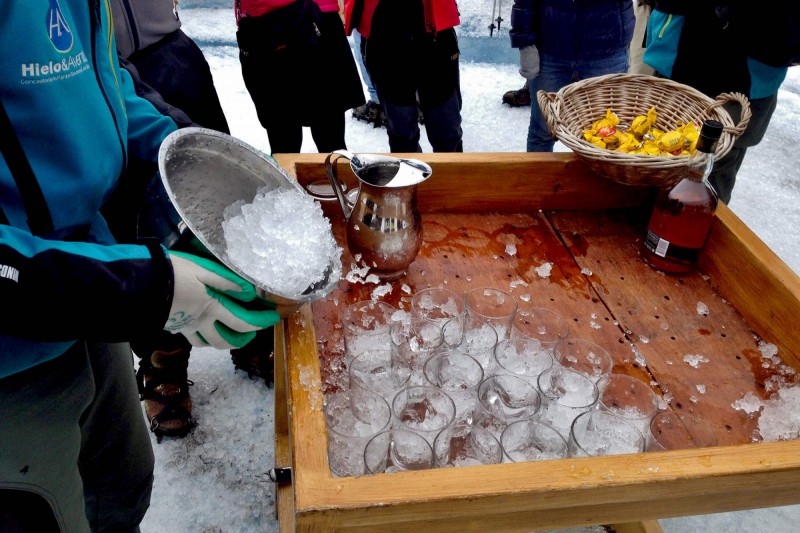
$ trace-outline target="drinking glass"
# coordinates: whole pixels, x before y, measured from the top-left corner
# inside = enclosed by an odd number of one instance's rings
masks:
[[[557,343],[553,350],[553,359],[562,366],[582,373],[588,376],[596,383],[602,378],[610,374],[613,368],[613,361],[608,351],[595,343],[586,339],[574,338],[567,338]]]
[[[598,410],[593,410],[580,414],[573,422],[569,436],[569,449],[571,457],[591,457],[644,452],[645,438],[637,428],[627,420],[610,412]]]
[[[365,474],[364,449],[368,441],[377,434],[389,428],[392,418],[392,413],[389,405],[379,394],[363,389],[355,389],[335,393],[329,398],[324,407],[328,438],[328,460],[333,476],[358,476]]]
[[[378,301],[366,300],[351,304],[345,309],[342,315],[342,324],[345,347],[345,362],[349,364],[354,358],[367,351],[376,350],[390,347],[390,327],[393,322],[393,316],[397,312],[396,308],[384,302]]]
[[[518,376],[526,380],[536,387],[539,375],[553,366],[553,359],[548,351],[538,349],[539,343],[526,338],[513,336],[510,339],[500,342],[495,349],[495,373],[506,373]]]
[[[434,440],[434,454],[437,467],[457,467],[500,463],[502,459],[502,450],[497,438],[488,431],[484,429],[465,422],[459,422],[441,431]]]
[[[560,366],[553,366],[552,368],[541,373],[537,381],[542,401],[542,407],[540,419],[553,427],[566,437],[569,433],[573,420],[582,413],[594,408],[598,398],[598,389],[594,382],[583,374]]]
[[[521,337],[533,341],[532,346],[539,345],[541,350],[552,350],[557,343],[569,335],[569,324],[566,319],[559,314],[549,309],[537,307],[524,307],[517,310],[514,316],[511,331],[510,338]]]
[[[456,323],[454,319],[446,323],[443,330],[443,336],[448,339],[448,345],[454,350],[472,357],[478,361],[483,369],[484,375],[488,377],[494,373],[495,357],[494,353],[498,342],[497,330],[489,323],[474,320],[470,317],[466,317],[463,324]]]
[[[465,294],[466,312],[467,318],[489,324],[496,329],[499,341],[505,339],[509,332],[518,305],[512,295],[502,290],[488,287],[480,287],[471,290]]]
[[[454,402],[446,392],[431,386],[412,386],[399,391],[392,402],[393,424],[394,428],[405,429],[420,434],[432,446],[436,435],[454,421],[456,412]]]
[[[508,425],[501,435],[500,441],[504,455],[504,462],[521,462],[568,458],[568,445],[565,439],[555,428],[535,419],[518,421]]]
[[[717,446],[717,439],[710,426],[710,425],[697,418],[687,414],[681,414],[668,410],[660,412],[653,417],[650,424],[650,431],[647,437],[646,451],[660,451],[707,447]]]
[[[410,308],[411,316],[419,318],[426,318],[438,323],[442,327],[444,323],[453,318],[459,318],[463,319],[465,312],[465,303],[463,295],[446,288],[429,288],[420,291],[414,294],[411,300]]]
[[[435,464],[433,452],[430,444],[419,434],[409,431],[395,428],[376,434],[366,445],[364,451],[364,461],[367,474],[392,473],[404,471],[421,470],[433,468]]]
[[[540,397],[535,387],[525,380],[516,376],[503,374],[492,376],[486,379],[479,385],[475,410],[473,414],[473,425],[489,429],[497,438],[509,424],[519,420],[527,420],[537,415],[541,405]]]
[[[424,378],[422,372],[425,361],[442,347],[443,343],[442,331],[438,323],[426,319],[412,317],[408,320],[393,324],[390,330],[391,346],[393,357],[407,362],[412,370],[411,384],[420,384],[424,382]]]
[[[484,372],[478,361],[468,355],[450,350],[431,356],[426,362],[423,369],[427,384],[445,391],[453,400],[456,407],[456,420],[464,420],[471,416],[474,409],[478,386],[484,380]]]
[[[638,379],[624,374],[610,374],[598,382],[599,397],[598,406],[600,410],[613,413],[627,420],[635,426],[644,435],[648,435],[650,422],[659,410],[658,398],[649,385]]]
[[[412,370],[408,362],[402,359],[393,357],[390,349],[379,351],[369,351],[362,354],[352,360],[349,366],[349,385],[351,389],[361,388],[377,393],[390,403],[398,391],[408,385],[411,376]]]

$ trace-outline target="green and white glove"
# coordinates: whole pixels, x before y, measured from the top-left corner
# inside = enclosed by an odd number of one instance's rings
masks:
[[[538,75],[540,70],[540,59],[538,50],[535,45],[531,45],[520,48],[520,66],[519,73],[527,80],[535,79]]]
[[[242,347],[255,337],[256,331],[275,325],[280,319],[278,312],[265,308],[256,310],[244,308],[240,303],[254,301],[256,297],[255,287],[220,264],[204,258],[180,252],[170,251],[168,256],[172,264],[174,275],[174,290],[172,304],[164,330],[182,333],[194,347],[211,346],[220,349],[230,349]]]

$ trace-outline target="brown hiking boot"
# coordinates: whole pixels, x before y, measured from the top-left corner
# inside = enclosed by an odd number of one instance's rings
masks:
[[[527,83],[520,89],[508,91],[503,95],[502,99],[503,103],[507,104],[512,107],[523,107],[531,105],[531,95]]]
[[[188,389],[194,383],[187,379],[187,373],[190,348],[183,346],[173,350],[163,350],[157,349],[152,352],[150,359],[142,358],[137,374],[140,398],[144,403],[145,414],[150,422],[150,428],[160,443],[164,436],[181,438],[187,435],[196,425],[191,413],[193,404]]]

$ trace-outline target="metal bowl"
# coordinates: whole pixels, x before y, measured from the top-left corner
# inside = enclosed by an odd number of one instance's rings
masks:
[[[158,160],[161,178],[170,200],[187,227],[220,262],[242,277],[255,285],[258,295],[282,308],[291,308],[323,298],[332,292],[338,281],[338,266],[332,262],[326,270],[324,279],[311,285],[300,295],[282,293],[274,288],[267,288],[229,261],[222,227],[223,213],[227,207],[239,201],[251,204],[259,190],[291,189],[304,190],[270,158],[258,150],[227,134],[204,128],[184,128],[169,135],[161,144]]]

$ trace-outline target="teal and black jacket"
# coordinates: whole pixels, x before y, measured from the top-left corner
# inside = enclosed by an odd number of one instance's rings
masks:
[[[786,76],[788,66],[800,35],[797,13],[798,2],[781,0],[767,3],[748,0],[656,0],[648,25],[644,61],[663,76],[695,88],[713,98],[725,92],[739,92],[754,100],[775,95]]]
[[[119,67],[108,0],[5,0],[0,3],[0,96],[6,127],[2,132],[0,163],[0,378],[26,369],[59,356],[79,339],[113,342],[129,340],[139,332],[163,327],[171,303],[172,273],[161,245],[117,245],[99,211],[118,185],[130,156],[155,162],[161,142],[177,125],[135,94],[130,75]]]

